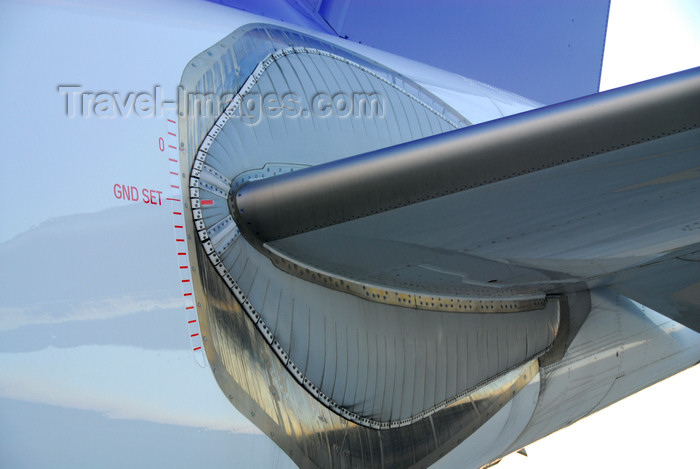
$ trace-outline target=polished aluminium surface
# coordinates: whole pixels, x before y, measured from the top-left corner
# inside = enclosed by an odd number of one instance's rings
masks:
[[[198,54],[183,71],[181,82],[186,83],[199,83],[185,92],[180,111],[181,117],[186,117],[187,125],[194,127],[194,132],[187,134],[186,146],[191,149],[198,149],[221,116],[219,112],[201,112],[202,98],[208,96],[219,98],[218,104],[223,105],[242,89],[244,84],[266,58],[278,51],[293,47],[321,48],[328,54],[344,59],[351,58],[356,70],[371,70],[382,83],[388,82],[388,89],[398,88],[426,103],[426,117],[445,116],[439,118],[446,126],[439,125],[431,132],[469,125],[470,121],[410,79],[389,69],[374,61],[332,43],[282,27],[270,28],[263,24],[250,23],[220,41],[217,47],[209,47],[205,54]],[[319,70],[312,66],[299,78],[280,87],[266,90],[283,95],[296,90],[292,87],[312,83],[323,88],[323,92],[333,96],[337,93],[350,93],[358,87],[365,92],[375,92],[373,85],[366,89],[367,82],[325,81]],[[399,118],[403,115],[405,127],[388,129],[382,137],[397,142],[424,137],[427,130],[409,123],[402,108],[393,111]],[[325,157],[327,161],[352,155],[335,140],[328,140]],[[491,109],[485,113],[486,118],[501,117],[497,105],[490,96],[484,96],[481,88],[475,85],[473,92],[481,99],[481,108],[486,107],[483,101],[489,102]],[[278,129],[274,120],[269,120],[258,131],[270,136],[272,128]],[[317,123],[320,116],[313,112],[298,121],[302,124]],[[252,165],[258,162],[243,154],[240,159],[248,165],[242,168],[246,170],[261,167]],[[281,130],[293,138],[294,134],[282,125]],[[265,139],[261,139],[258,151],[264,150]],[[483,109],[477,113],[477,119],[484,119]],[[376,139],[377,135],[364,135],[365,140],[370,136]],[[516,109],[527,109],[523,104]],[[423,126],[433,128],[424,121]],[[363,145],[362,141],[353,143]],[[311,161],[316,164],[323,161]],[[351,126],[351,121],[345,124]],[[304,159],[309,160],[309,154]]]
[[[239,303],[231,298],[230,291],[208,260],[203,248],[197,247],[201,275],[209,280],[195,290],[201,300],[200,311],[205,311],[201,323],[208,358],[217,381],[232,403],[291,457],[300,468],[399,467],[427,467],[467,438],[505,405],[538,374],[538,361],[532,360],[485,384],[462,397],[446,403],[434,412],[416,421],[391,428],[376,429],[350,421],[327,407],[302,386],[283,364]]]
[[[671,251],[663,256],[649,262],[637,269],[629,269],[612,275],[597,282],[610,284],[610,288],[657,311],[695,331],[700,333],[700,281],[697,277],[698,267],[700,267],[700,243],[695,243],[684,248]],[[688,224],[685,228],[689,231],[698,231],[698,222]]]
[[[621,295],[606,289],[592,289],[591,294],[591,311],[564,355],[554,363],[544,364],[540,359],[539,390],[534,409],[520,409],[521,415],[497,416],[462,445],[435,465],[435,469],[455,467],[477,467],[514,452],[558,429],[563,428],[669,376],[697,363],[700,358],[700,338],[697,333]],[[506,447],[492,441],[491,436],[499,431],[506,434],[512,431],[518,434]],[[492,449],[500,455],[489,457],[485,448]],[[518,424],[518,416],[527,419],[527,424]],[[498,427],[498,420],[508,420]],[[489,428],[492,423],[497,429]],[[694,411],[691,405],[689,415]]]
[[[203,141],[197,150],[184,148],[193,164],[189,191],[199,278],[194,281],[207,355],[223,390],[240,410],[253,408],[249,416],[297,461],[308,467],[336,465],[364,466],[383,461],[390,466],[432,461],[459,442],[455,432],[467,436],[504,405],[532,378],[536,359],[555,339],[559,314],[556,299],[539,311],[520,312],[503,306],[500,314],[454,314],[373,302],[317,285],[282,271],[237,234],[226,211],[225,185],[287,171],[320,158],[330,159],[336,151],[353,152],[357,145],[375,144],[372,139],[408,137],[390,118],[374,122],[333,120],[322,121],[266,120],[259,128],[232,117],[248,93],[266,95],[270,89],[280,92],[295,77],[301,87],[291,87],[304,98],[318,92],[318,83],[341,82],[360,72],[390,85],[383,94],[394,96],[384,104],[388,116],[393,108],[404,109],[394,116],[413,115],[417,120],[406,125],[412,132],[447,130],[440,122],[450,122],[435,112],[435,108],[450,109],[423,91],[421,95],[432,101],[429,107],[407,91],[419,88],[390,74],[386,82],[375,69],[357,65],[367,61],[324,52],[307,46],[286,47],[262,57],[247,80],[222,78],[221,83],[236,82],[242,86],[223,115],[206,130],[207,116],[180,120],[189,141]],[[205,78],[186,70],[183,88],[218,93],[207,75],[217,68],[218,55],[206,53],[193,60]],[[258,25],[242,29],[211,49],[225,58],[250,31],[278,37],[284,29]],[[333,443],[335,429],[352,428],[360,440],[343,438],[348,447]],[[462,403],[476,399],[488,406],[472,416]],[[303,74],[315,69],[326,69],[323,81],[305,80]],[[335,448],[342,449],[349,462],[328,460]],[[317,151],[298,156],[296,140]],[[532,307],[546,306],[542,295],[529,295]],[[314,444],[299,444],[312,433],[323,437]],[[362,449],[363,445],[377,446],[379,453]],[[261,53],[248,47],[246,58]],[[332,138],[336,145],[325,146],[322,139]],[[369,125],[378,125],[387,130],[376,132]],[[274,126],[277,130],[267,135],[266,126]],[[334,134],[336,126],[347,135]],[[210,64],[202,71],[202,61]]]
[[[221,276],[219,264],[215,267],[231,293],[292,377],[311,394],[333,411],[350,420],[377,429],[401,427],[421,420],[439,410],[444,404],[469,393],[481,384],[528,360],[540,355],[552,341],[566,335],[558,332],[561,299],[552,297],[542,310],[504,313],[451,313],[399,307],[373,302],[320,286],[281,272],[262,255],[240,238],[231,249],[237,261],[227,269],[228,275]]]
[[[235,221],[250,240],[264,243],[352,220],[564,164],[696,128],[700,123],[700,68],[687,71],[483,124],[318,166],[277,178],[253,182],[240,186],[233,200]]]
[[[393,286],[375,284],[358,281],[302,263],[280,253],[267,245],[264,252],[276,267],[283,271],[312,283],[349,294],[374,302],[429,311],[440,311],[458,313],[501,313],[538,310],[544,308],[547,302],[546,294],[541,290],[512,289],[506,292],[483,289],[466,294],[443,295],[433,292],[412,291],[408,289],[398,289]]]

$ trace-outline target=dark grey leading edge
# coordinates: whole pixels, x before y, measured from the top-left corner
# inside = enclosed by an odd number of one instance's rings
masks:
[[[265,243],[507,179],[598,155],[697,128],[700,122],[700,67],[682,72],[548,107],[464,128],[306,169],[274,178],[249,182],[241,186],[231,197],[232,211],[237,224],[250,241]]]

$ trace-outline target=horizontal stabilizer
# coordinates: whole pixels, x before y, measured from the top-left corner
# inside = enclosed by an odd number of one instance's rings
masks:
[[[258,241],[266,242],[291,236],[523,175],[592,157],[696,128],[700,122],[700,67],[629,86],[403,144],[324,164],[281,176],[247,183],[239,188],[233,201],[237,225]]]

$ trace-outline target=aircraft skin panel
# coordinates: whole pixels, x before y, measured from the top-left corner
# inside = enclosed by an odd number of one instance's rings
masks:
[[[536,407],[541,390],[540,374],[539,374],[505,406],[482,426],[473,433],[471,437],[463,442],[455,449],[448,453],[430,468],[473,467],[477,468],[494,461],[493,454],[503,454],[510,443],[516,439],[529,422]]]
[[[3,2],[3,58],[18,65],[14,73],[1,73],[3,101],[14,108],[2,117],[2,139],[6,142],[3,166],[13,174],[3,186],[3,195],[18,202],[3,205],[0,241],[0,371],[0,467],[193,467],[205,460],[215,467],[296,467],[292,460],[233,407],[218,386],[203,355],[192,349],[202,346],[188,322],[197,319],[195,301],[188,300],[179,239],[186,238],[171,198],[181,200],[178,169],[173,177],[170,157],[177,158],[178,135],[176,106],[177,88],[184,65],[195,55],[252,17],[213,5],[182,2],[163,4],[125,1],[47,5],[42,2]],[[137,113],[136,94],[164,100],[163,109]],[[96,106],[94,97],[100,93],[111,102],[111,108]],[[74,86],[64,93],[56,89],[62,85]]]
[[[700,287],[696,272],[700,258],[700,245],[696,243],[682,249],[673,250],[664,256],[647,263],[636,268],[617,273],[602,281],[609,283],[610,288],[631,298],[657,311],[662,312],[670,318],[700,333]],[[684,225],[685,230],[692,228],[694,224]]]
[[[614,292],[604,289],[596,289],[591,292],[592,307],[589,316],[562,360],[555,364],[541,368],[540,377],[542,391],[532,419],[525,431],[503,454],[509,454],[551,432],[551,428],[559,429],[568,426],[573,422],[604,408],[619,400],[672,375],[697,362],[698,351],[697,333],[653,311]]]
[[[700,360],[698,334],[619,295],[593,289],[590,315],[586,293],[550,295],[527,288],[487,297],[483,284],[470,285],[469,291],[482,296],[459,305],[481,305],[479,314],[463,315],[445,309],[425,310],[363,300],[290,274],[247,243],[228,219],[230,207],[216,198],[236,181],[210,165],[201,168],[200,198],[190,197],[188,150],[197,150],[221,113],[205,113],[201,121],[188,120],[197,132],[188,133],[177,121],[202,96],[178,96],[178,85],[207,61],[188,63],[239,28],[251,30],[262,23],[284,24],[206,2],[79,1],[66,5],[10,1],[3,3],[3,62],[13,66],[0,76],[3,101],[8,107],[0,127],[4,144],[3,221],[0,228],[0,463],[4,467],[192,467],[206,461],[211,467],[399,467],[478,467]],[[398,70],[396,85],[416,96],[426,91],[436,97],[429,107],[473,124],[537,106],[531,102],[449,73],[334,37],[317,35],[368,60],[361,65]],[[205,76],[206,85],[236,92],[265,56],[245,53],[278,42],[268,36],[250,35],[239,45],[241,53],[224,59]],[[292,354],[312,380],[363,415],[413,416],[388,428],[372,429],[373,421],[351,421],[283,362]],[[407,341],[391,349],[390,360],[372,360],[392,343],[378,334],[409,327],[448,331],[444,337]],[[456,266],[443,256],[438,264],[423,262],[421,269],[450,281],[437,293],[410,298],[454,300]],[[339,301],[354,313],[314,322],[304,332],[290,316],[309,321],[320,307]],[[195,225],[185,228],[194,198],[203,204],[210,246],[201,242]],[[382,319],[370,334],[360,335],[349,327],[379,311],[391,311],[399,320]],[[476,267],[517,277],[535,271],[471,257]],[[300,168],[297,164],[243,168],[238,182],[259,176],[259,168],[280,174]],[[278,132],[285,126],[270,121],[254,132],[260,139]],[[245,301],[237,301],[231,289],[233,274],[245,290]],[[226,263],[230,277],[222,276],[210,260],[213,253]],[[389,411],[372,394],[397,396]],[[329,352],[322,358],[297,345],[303,342]],[[684,301],[694,298],[682,284],[670,282]],[[240,134],[226,132],[227,146],[243,145]],[[463,388],[498,369],[505,371],[473,388]],[[357,361],[346,370],[335,365],[353,355]],[[520,349],[519,336],[542,337]],[[309,68],[309,83],[325,77]],[[480,322],[491,332],[480,335],[473,324]],[[368,85],[371,79],[357,73],[357,84]],[[412,415],[414,410],[427,408],[431,415]],[[385,133],[410,135],[397,127]],[[676,260],[693,261],[689,251]],[[257,325],[263,313],[267,329]],[[404,389],[404,377],[416,385]]]

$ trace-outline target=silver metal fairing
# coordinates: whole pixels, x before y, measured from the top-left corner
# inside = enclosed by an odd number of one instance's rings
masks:
[[[189,159],[191,218],[189,244],[199,276],[193,281],[206,352],[221,388],[234,404],[303,467],[405,467],[433,462],[485,422],[537,374],[537,359],[553,342],[559,325],[559,302],[531,292],[521,298],[484,299],[489,306],[455,314],[450,308],[421,306],[423,299],[448,304],[448,297],[417,296],[411,290],[395,290],[398,299],[412,295],[412,306],[376,299],[382,287],[354,279],[332,289],[327,284],[345,279],[308,270],[303,274],[282,268],[270,249],[246,242],[229,214],[229,194],[246,181],[275,176],[305,167],[469,125],[468,121],[408,79],[352,53],[310,37],[272,26],[252,25],[237,31],[194,59],[183,74],[182,84],[187,106],[181,110],[180,125],[188,143],[181,149]],[[354,96],[381,96],[381,106],[373,111],[339,115],[340,107],[325,115],[313,107],[317,96]],[[224,112],[213,116],[201,110],[203,96],[226,96]],[[480,298],[451,297],[460,306]],[[370,289],[375,298],[359,295],[361,288]]]

